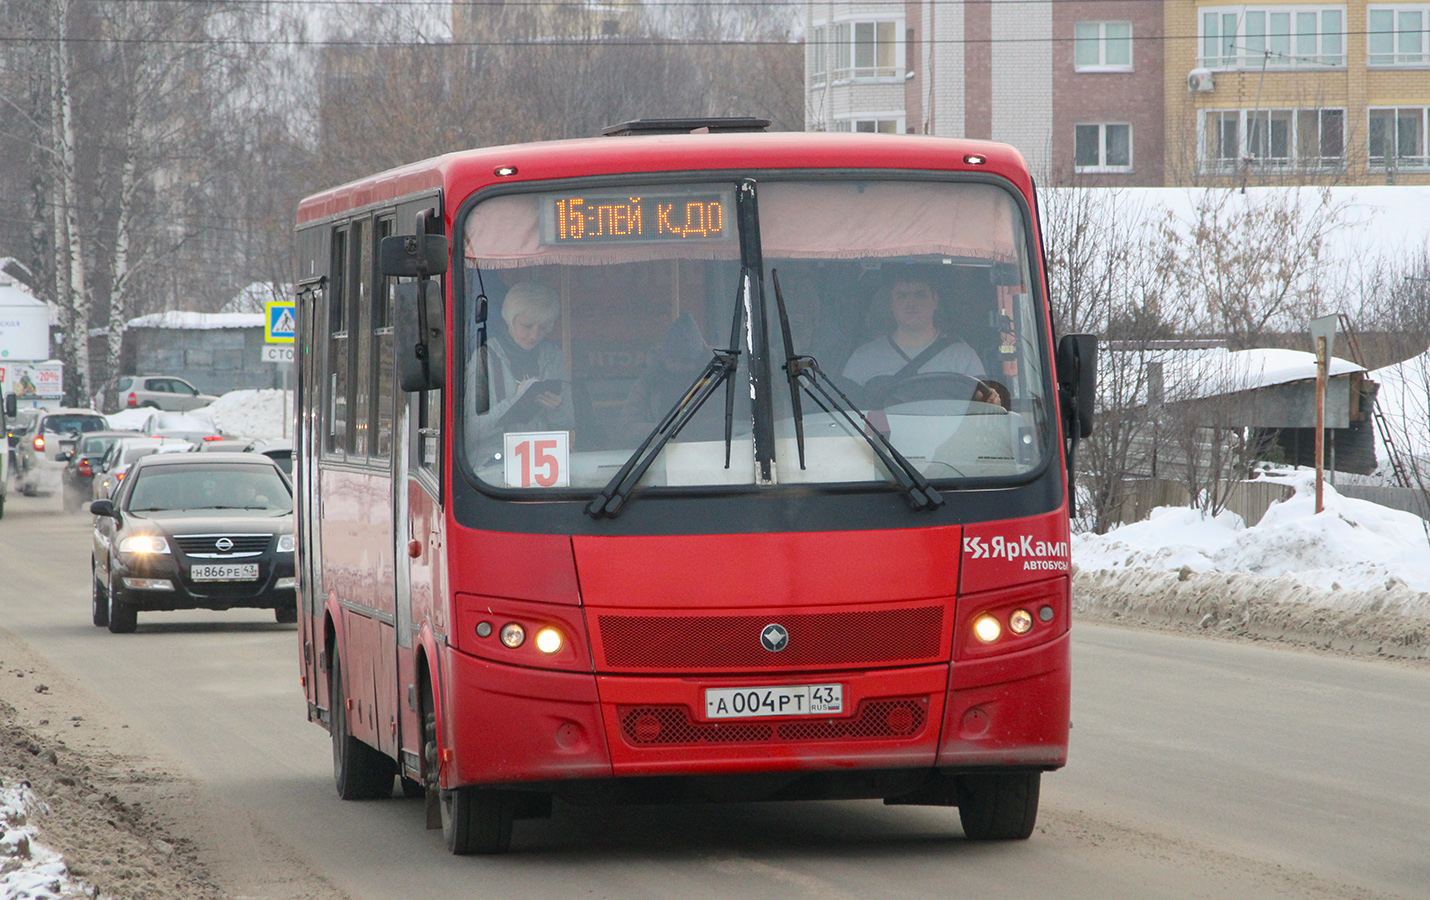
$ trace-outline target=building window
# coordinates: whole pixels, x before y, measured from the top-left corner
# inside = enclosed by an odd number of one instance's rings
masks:
[[[1430,108],[1422,107],[1404,108],[1373,108],[1369,110],[1368,142],[1369,146],[1369,164],[1372,169],[1422,169],[1430,167],[1430,157],[1427,153],[1427,120]]]
[[[1398,4],[1394,6],[1368,7],[1367,24],[1368,65],[1372,67],[1403,67],[1430,66],[1430,5]]]
[[[1131,23],[1123,21],[1105,22],[1080,22],[1075,25],[1074,36],[1074,68],[1080,72],[1133,72]]]
[[[826,81],[827,69],[827,27],[822,25],[812,27],[810,46],[810,71],[812,84],[822,84]]]
[[[1097,124],[1080,124],[1075,127],[1075,171],[1080,172],[1127,172],[1132,170],[1132,148],[1131,125],[1123,123],[1101,123]]]
[[[835,119],[832,123],[832,131],[841,132],[892,134],[899,134],[903,132],[903,116],[889,115],[881,118],[845,118]]]
[[[1199,22],[1199,66],[1216,69],[1271,69],[1341,67],[1345,65],[1344,42],[1345,11],[1341,6],[1285,6],[1249,7],[1221,7],[1202,9]]]
[[[1202,169],[1211,172],[1232,172],[1242,165],[1267,169],[1294,167],[1317,169],[1339,169],[1344,163],[1344,109],[1256,109],[1252,110],[1213,110],[1202,113]]]
[[[898,62],[901,43],[899,39],[902,23],[898,21],[837,22],[831,29],[834,54],[832,77],[837,81],[856,79],[892,79],[900,77]]]

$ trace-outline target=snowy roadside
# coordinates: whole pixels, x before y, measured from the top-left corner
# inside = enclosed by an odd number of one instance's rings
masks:
[[[1147,520],[1118,528],[1105,535],[1075,535],[1072,540],[1074,607],[1086,616],[1183,629],[1200,629],[1384,656],[1430,658],[1430,550],[1423,521],[1415,515],[1339,495],[1330,485],[1324,485],[1324,513],[1315,514],[1313,474],[1305,470],[1285,470],[1266,476],[1293,486],[1296,494],[1272,506],[1258,523],[1249,527],[1230,512],[1211,518],[1189,509],[1160,508]]]

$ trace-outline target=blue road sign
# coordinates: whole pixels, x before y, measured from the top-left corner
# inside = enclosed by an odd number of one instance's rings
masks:
[[[266,343],[294,343],[296,334],[296,321],[295,304],[291,301],[268,301],[265,305],[266,310],[265,339]]]

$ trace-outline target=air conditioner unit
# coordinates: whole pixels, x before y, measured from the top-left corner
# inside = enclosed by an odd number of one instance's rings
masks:
[[[1187,77],[1187,84],[1189,92],[1210,92],[1214,90],[1214,79],[1213,74],[1209,69],[1199,68],[1191,71]]]

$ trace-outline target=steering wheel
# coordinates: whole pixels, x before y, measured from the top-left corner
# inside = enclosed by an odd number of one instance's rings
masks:
[[[978,379],[962,373],[944,372],[928,372],[916,374],[884,385],[877,398],[883,406],[927,400],[947,400],[970,401],[981,395],[986,396],[992,392]]]

